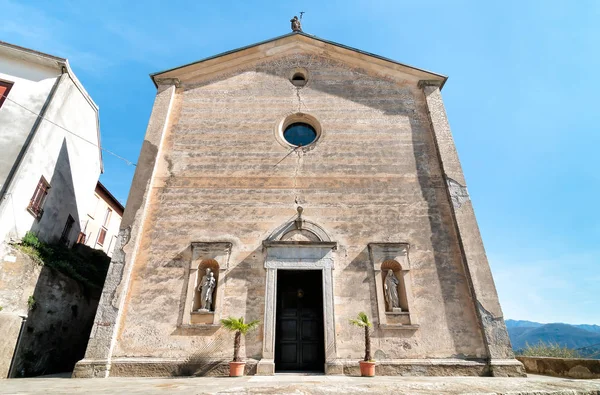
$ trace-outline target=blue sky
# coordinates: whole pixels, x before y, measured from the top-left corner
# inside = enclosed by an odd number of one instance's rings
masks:
[[[442,93],[506,318],[551,322],[600,324],[599,290],[600,224],[597,208],[600,183],[598,160],[600,84],[596,74],[600,69],[600,1],[513,1],[493,2],[471,1],[221,1],[84,1],[74,0],[36,1],[0,0],[0,9],[5,17],[0,25],[0,40],[69,58],[74,71],[100,107],[103,147],[136,162],[156,91],[148,74],[287,33],[290,17],[304,10],[304,32],[450,76]],[[100,180],[124,203],[135,168],[105,154],[105,173]]]

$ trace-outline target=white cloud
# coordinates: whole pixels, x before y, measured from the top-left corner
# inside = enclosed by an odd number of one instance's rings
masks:
[[[600,254],[585,253],[557,257],[552,259],[544,259],[527,262],[518,258],[503,256],[490,256],[490,262],[505,318],[519,319],[543,322],[564,322],[574,324],[600,324],[600,309],[596,303],[589,303],[591,297],[597,296],[597,281],[589,281],[588,275],[596,273],[596,267]]]
[[[72,66],[77,70],[83,70],[93,73],[102,72],[114,64],[109,58],[94,52],[78,49],[69,42],[72,33],[67,25],[61,20],[46,14],[39,8],[10,0],[0,0],[0,8],[3,14],[10,15],[10,19],[0,24],[0,32],[5,39],[12,43],[60,57],[68,58]]]

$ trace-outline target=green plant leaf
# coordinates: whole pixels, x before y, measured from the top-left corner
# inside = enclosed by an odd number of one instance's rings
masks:
[[[259,324],[259,320],[252,321],[248,323],[244,323],[244,318],[242,317],[239,318],[231,317],[220,320],[222,326],[226,329],[233,332],[237,332],[238,331],[244,335],[248,332],[256,328]]]
[[[372,324],[369,319],[366,313],[362,312],[359,312],[356,319],[350,319],[349,322],[353,325],[360,327],[372,327]]]

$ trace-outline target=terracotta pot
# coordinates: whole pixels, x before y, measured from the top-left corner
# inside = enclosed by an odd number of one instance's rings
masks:
[[[360,364],[360,368],[361,376],[370,377],[374,377],[375,375],[375,362],[369,361],[360,361],[359,364]]]
[[[230,371],[229,376],[232,377],[239,377],[244,375],[245,362],[235,362],[231,361],[233,362],[229,362]]]

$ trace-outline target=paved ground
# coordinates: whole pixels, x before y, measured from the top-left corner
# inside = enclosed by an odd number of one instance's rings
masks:
[[[119,393],[144,394],[168,394],[175,393],[198,394],[292,394],[296,395],[313,394],[369,394],[497,394],[574,395],[579,394],[600,395],[600,380],[573,380],[531,375],[527,378],[434,377],[392,377],[388,376],[371,378],[340,376],[325,376],[278,375],[274,376],[253,376],[238,378],[119,378],[97,379],[76,379],[53,377],[22,379],[0,380],[0,394],[69,394],[76,393],[95,394],[115,394]]]

